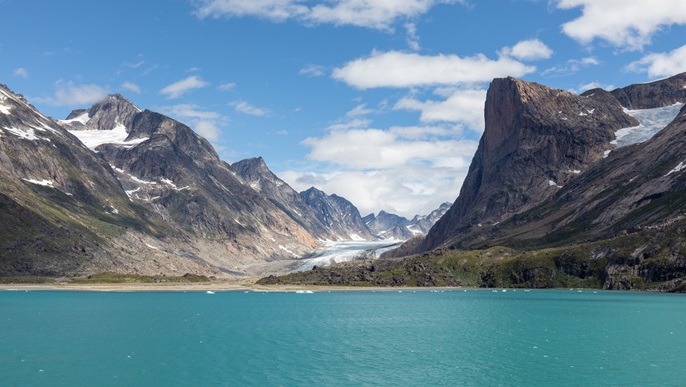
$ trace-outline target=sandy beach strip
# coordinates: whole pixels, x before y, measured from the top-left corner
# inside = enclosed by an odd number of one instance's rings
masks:
[[[462,290],[467,288],[445,287],[441,288],[413,287],[364,287],[313,285],[259,285],[249,280],[241,281],[223,281],[196,283],[109,283],[87,284],[62,283],[46,284],[0,284],[0,291],[75,291],[98,292],[224,292],[228,291],[259,292],[290,292],[307,291],[318,292],[341,291],[401,291]]]

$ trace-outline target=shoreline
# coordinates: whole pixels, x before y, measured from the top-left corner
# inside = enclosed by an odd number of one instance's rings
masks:
[[[32,291],[59,291],[92,292],[223,292],[290,292],[305,291],[320,292],[343,291],[430,291],[475,290],[481,288],[455,287],[376,287],[317,285],[260,285],[250,282],[235,283],[231,282],[219,282],[215,283],[114,283],[80,284],[61,283],[47,284],[0,284],[0,291],[15,292]]]

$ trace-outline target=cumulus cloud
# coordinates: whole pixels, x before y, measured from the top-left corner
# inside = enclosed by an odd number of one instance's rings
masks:
[[[166,95],[168,99],[175,99],[180,97],[190,91],[194,89],[205,87],[205,86],[210,85],[197,76],[190,76],[186,78],[173,83],[167,86],[160,90],[160,94]]]
[[[107,96],[108,92],[106,88],[93,84],[76,84],[71,81],[65,81],[61,80],[55,83],[56,90],[53,96],[32,98],[36,103],[43,103],[55,106],[61,106],[80,107],[87,106],[102,100]]]
[[[13,76],[20,77],[26,79],[30,78],[29,77],[28,71],[24,68],[22,67],[15,69],[13,73],[15,75]]]
[[[292,170],[278,173],[281,177],[299,191],[314,186],[330,194],[335,193],[352,200],[363,214],[383,209],[409,217],[430,212],[443,202],[455,200],[478,144],[476,140],[465,139],[462,129],[459,125],[440,123],[435,125],[395,126],[385,129],[371,128],[372,121],[366,116],[379,113],[362,103],[355,106],[342,117],[327,127],[324,135],[305,139],[301,144],[309,148],[307,157],[320,170],[336,171],[328,173]]]
[[[686,71],[686,44],[669,52],[661,53],[652,53],[645,56],[639,60],[628,65],[627,68],[630,71],[647,73],[649,77],[654,78],[674,75],[681,72]]]
[[[517,77],[533,72],[535,68],[505,56],[492,60],[481,54],[470,57],[461,57],[454,55],[444,55],[426,56],[414,53],[408,53],[396,51],[374,52],[368,57],[356,59],[347,63],[342,67],[334,69],[332,77],[344,82],[351,86],[362,89],[385,87],[406,88],[417,86],[450,85],[487,82],[496,77],[512,76]]]
[[[244,101],[236,101],[228,104],[234,107],[235,110],[241,113],[256,116],[264,116],[268,114],[269,110],[265,108],[255,106],[248,103]]]
[[[620,48],[630,50],[640,50],[651,42],[653,35],[661,29],[671,25],[686,24],[686,4],[681,0],[662,0],[653,2],[642,0],[556,0],[556,6],[560,9],[569,9],[582,8],[582,15],[575,19],[562,25],[562,31],[570,37],[584,44],[590,44],[596,39],[600,39]]]
[[[553,54],[553,50],[538,39],[532,39],[519,42],[514,47],[506,47],[501,51],[501,55],[510,56],[520,60],[527,61],[545,59],[550,58]]]
[[[175,119],[188,125],[192,128],[199,134],[214,143],[219,140],[222,132],[220,126],[227,124],[229,119],[216,112],[204,110],[199,106],[191,104],[179,104],[177,105],[163,107],[159,110],[164,113]]]
[[[195,3],[194,13],[198,18],[243,17],[249,16],[262,18],[277,22],[293,19],[307,25],[327,24],[340,25],[348,25],[385,30],[391,29],[393,24],[402,19],[410,20],[426,13],[433,7],[439,4],[453,4],[464,3],[464,0],[397,0],[389,1],[367,0],[335,0],[319,3],[311,6],[302,0],[200,0]]]
[[[448,90],[438,89],[436,93],[445,96],[448,92],[447,99],[443,100],[429,100],[421,101],[413,97],[405,97],[396,102],[394,109],[412,110],[421,112],[420,121],[427,122],[443,121],[461,123],[470,129],[479,132],[484,131],[484,105],[486,97],[486,90],[480,89],[462,89]]]
[[[133,92],[133,93],[140,94],[141,92],[141,90],[139,86],[133,83],[126,81],[121,86],[122,89]]]

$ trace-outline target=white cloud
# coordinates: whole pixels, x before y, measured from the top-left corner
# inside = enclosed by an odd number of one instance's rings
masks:
[[[231,106],[234,106],[234,109],[239,112],[242,113],[255,116],[264,116],[268,114],[269,110],[265,108],[259,107],[254,106],[246,102],[242,101],[236,101],[228,104]]]
[[[541,73],[544,76],[554,77],[555,76],[561,76],[572,75],[587,67],[592,66],[599,65],[600,61],[594,57],[587,57],[580,59],[574,59],[568,60],[565,64],[557,66],[552,67],[545,70]]]
[[[654,78],[674,75],[686,71],[686,44],[669,52],[663,53],[652,53],[645,56],[639,60],[632,63],[626,68],[630,71],[639,72],[643,72],[647,73],[649,77]]]
[[[134,93],[139,94],[141,93],[141,90],[139,86],[133,83],[126,81],[120,86],[124,89],[130,91]]]
[[[215,123],[208,121],[197,121],[194,125],[194,130],[199,134],[205,138],[212,142],[218,140],[221,134],[221,130],[217,127]]]
[[[482,132],[485,126],[484,117],[484,105],[486,97],[486,90],[478,89],[457,89],[453,90],[439,89],[434,94],[443,95],[447,94],[447,99],[440,101],[431,100],[421,101],[412,97],[405,97],[396,102],[394,109],[412,110],[421,112],[420,120],[423,122],[430,122],[443,121],[461,123],[465,125],[470,129],[478,132]]]
[[[595,82],[590,82],[579,86],[578,90],[569,90],[575,93],[580,94],[588,90],[599,88],[609,91],[613,90],[617,87],[611,84],[604,84],[597,82],[593,81]]]
[[[411,20],[426,13],[433,7],[439,4],[453,4],[464,3],[465,0],[336,0],[321,2],[313,6],[305,5],[306,1],[300,0],[198,0],[193,14],[200,18],[239,17],[251,16],[263,18],[277,22],[294,19],[307,25],[325,24],[342,25],[350,25],[385,30],[389,30],[393,24],[399,20]]]
[[[162,107],[161,112],[168,115],[177,120],[186,124],[195,130],[199,134],[213,143],[220,139],[221,131],[219,127],[228,123],[229,119],[216,112],[203,110],[199,106],[191,104],[179,104],[177,105]]]
[[[405,23],[406,35],[406,39],[409,49],[413,51],[420,51],[419,37],[417,31],[416,24],[407,22],[409,23]]]
[[[326,67],[319,65],[310,64],[300,70],[299,73],[301,75],[306,75],[312,77],[320,77],[326,74],[324,72],[325,68]]]
[[[184,94],[194,89],[205,87],[209,84],[197,76],[189,76],[189,77],[171,84],[167,86],[160,91],[160,94],[166,95],[168,99],[175,99],[180,97]]]
[[[24,68],[22,67],[15,69],[13,73],[15,75],[13,76],[20,77],[26,79],[30,78],[29,77],[28,71]]]
[[[478,144],[476,140],[466,139],[461,125],[448,124],[408,126],[393,126],[387,129],[370,128],[372,122],[367,116],[381,113],[363,103],[359,103],[327,127],[324,135],[305,139],[301,144],[309,148],[307,158],[313,163],[304,170],[289,170],[277,174],[297,190],[301,191],[314,186],[330,194],[335,193],[352,201],[363,214],[382,209],[409,217],[430,212],[446,201],[455,201]],[[312,172],[316,171],[335,171],[330,173]]]
[[[65,82],[61,80],[55,83],[56,90],[53,96],[45,97],[39,97],[32,99],[38,103],[43,103],[56,106],[84,107],[100,101],[106,97],[108,93],[107,89],[94,84],[76,84],[71,81]]]
[[[219,86],[218,87],[217,89],[221,91],[229,91],[233,89],[237,86],[237,84],[232,82],[227,82],[229,83],[225,83]]]
[[[532,72],[536,69],[508,57],[502,56],[497,60],[492,60],[481,54],[464,58],[454,55],[447,55],[425,56],[414,53],[407,53],[396,51],[387,52],[373,52],[369,57],[357,59],[347,63],[343,67],[334,69],[333,77],[354,87],[362,89],[385,87],[406,88],[417,86],[448,85],[465,84],[487,82],[497,77],[513,76],[519,77]]]
[[[510,56],[520,60],[528,61],[532,60],[547,59],[553,55],[553,50],[538,39],[532,39],[530,40],[521,41],[511,48],[509,47],[504,48],[501,52],[502,55]]]
[[[582,8],[582,15],[575,19],[562,25],[563,33],[584,44],[590,44],[596,39],[602,39],[617,47],[630,50],[639,50],[651,43],[652,36],[662,28],[676,24],[686,24],[686,3],[682,0],[663,0],[657,1],[635,0],[557,0],[556,4],[559,9],[567,9]]]

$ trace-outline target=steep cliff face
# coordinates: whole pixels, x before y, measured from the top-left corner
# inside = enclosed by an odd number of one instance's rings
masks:
[[[242,179],[255,190],[272,202],[276,206],[285,212],[300,225],[316,238],[322,240],[346,240],[350,238],[348,234],[337,234],[333,230],[322,223],[312,207],[308,206],[298,192],[293,189],[287,184],[273,173],[269,169],[262,157],[243,160],[230,165]]]
[[[308,206],[313,210],[319,221],[338,235],[342,235],[346,236],[343,240],[375,240],[375,238],[364,223],[357,208],[350,202],[344,198],[336,195],[329,195],[313,187],[305,191],[300,193],[300,195]]]
[[[427,250],[454,243],[464,234],[504,221],[513,215],[531,208],[557,192],[559,188],[587,169],[590,164],[602,158],[605,151],[611,149],[615,131],[621,128],[638,125],[638,121],[624,113],[618,103],[608,103],[608,95],[601,93],[583,96],[511,78],[493,80],[488,90],[485,108],[485,130],[459,195],[452,207],[429,232],[421,248]]]
[[[611,93],[624,108],[631,109],[649,109],[672,105],[677,103],[686,101],[686,73],[682,73],[677,75],[661,80],[648,83],[636,84],[614,90]]]

